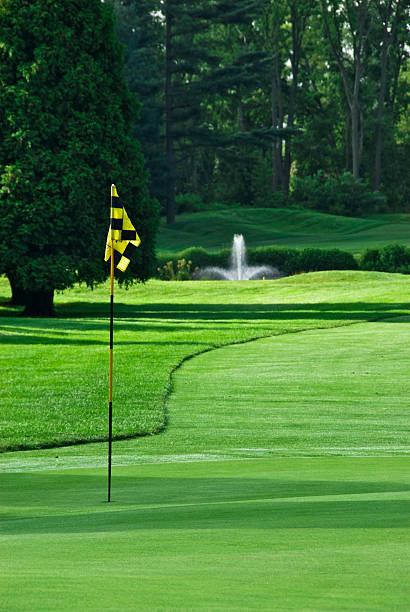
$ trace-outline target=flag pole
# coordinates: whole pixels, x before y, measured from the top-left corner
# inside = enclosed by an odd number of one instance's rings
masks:
[[[112,452],[112,399],[113,365],[113,332],[114,298],[114,250],[113,241],[111,238],[110,278],[110,346],[109,369],[109,427],[108,450],[108,497],[107,501],[111,502],[111,474]],[[112,187],[111,189],[111,209],[112,207]]]
[[[118,259],[117,268],[124,272],[130,262],[130,257],[132,250],[140,245],[141,241],[136,231],[119,199],[116,186],[112,183],[111,190],[110,225],[108,234],[104,259],[106,262],[110,257],[110,347],[109,370],[109,424],[108,447],[108,502],[111,502],[111,474],[112,452],[112,408],[113,366],[113,335],[114,313],[114,251],[117,251]]]

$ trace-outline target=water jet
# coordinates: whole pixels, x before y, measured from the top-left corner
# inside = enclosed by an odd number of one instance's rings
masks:
[[[198,271],[198,279],[205,278],[212,280],[245,280],[270,279],[279,278],[283,276],[277,269],[267,265],[251,266],[247,264],[246,250],[244,238],[242,234],[235,234],[233,240],[229,268],[225,268],[214,266],[207,267]]]

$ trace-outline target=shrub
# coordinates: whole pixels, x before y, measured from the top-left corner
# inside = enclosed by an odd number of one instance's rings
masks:
[[[283,249],[272,247],[263,247],[255,249],[249,249],[249,261],[252,263],[270,265],[277,268],[282,272],[289,275],[304,272],[308,272],[326,270],[354,270],[358,268],[358,264],[352,254],[335,249],[329,250],[322,249],[308,248],[302,250],[294,249]]]
[[[225,266],[229,265],[230,249],[225,249],[215,252],[209,252],[201,247],[191,247],[170,257],[168,253],[166,257],[158,257],[157,262],[160,267],[166,265],[171,259],[171,262],[176,268],[178,260],[184,259],[191,262],[192,269],[210,266]]]
[[[332,249],[328,250],[313,248],[306,248],[300,252],[299,263],[300,271],[312,271],[335,270],[354,270],[358,269],[358,264],[353,255],[338,249]]]
[[[192,280],[192,274],[191,269],[192,265],[192,261],[183,258],[176,261],[176,270],[174,267],[174,261],[168,261],[162,266],[157,268],[158,273],[161,280],[178,280],[176,281]]]
[[[298,262],[299,258],[299,251],[296,249],[290,249],[274,247],[258,247],[248,249],[248,259],[250,264],[263,265],[268,265],[278,269],[281,272],[287,275],[296,274],[299,270]]]
[[[176,205],[176,212],[177,214],[198,212],[206,210],[217,210],[226,207],[218,202],[204,202],[199,194],[195,193],[186,193],[177,195],[175,199]]]
[[[372,192],[362,179],[356,179],[349,171],[336,178],[326,178],[320,170],[316,175],[303,178],[295,177],[292,182],[292,190],[291,199],[295,204],[304,208],[312,209],[327,213],[359,217],[371,213],[386,212],[386,197],[379,192]]]
[[[248,262],[252,265],[270,265],[286,275],[290,275],[305,272],[325,270],[355,270],[359,267],[353,255],[336,249],[331,250],[307,248],[302,250],[273,247],[259,247],[247,249]],[[180,261],[191,262],[189,272],[192,278],[191,270],[195,270],[210,266],[229,267],[230,249],[224,249],[217,252],[209,252],[199,247],[193,247],[176,254],[172,257],[158,258],[158,266],[159,277],[165,280],[182,280],[182,278],[177,278],[179,269]],[[182,270],[182,266],[180,276],[184,276]]]
[[[360,258],[359,265],[361,270],[371,270],[397,273],[410,274],[410,249],[402,245],[396,244],[391,244],[380,248],[367,249]]]
[[[177,214],[185,213],[190,212],[198,212],[203,209],[204,206],[201,198],[199,194],[193,193],[178,194],[175,199],[176,206],[176,210]]]

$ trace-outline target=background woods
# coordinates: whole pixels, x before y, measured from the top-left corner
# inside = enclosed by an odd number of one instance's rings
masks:
[[[143,105],[135,134],[141,143],[151,175],[151,186],[170,222],[174,220],[176,194],[194,194],[198,197],[184,198],[183,209],[196,208],[203,202],[219,201],[254,206],[286,206],[294,202],[295,188],[310,193],[309,202],[296,202],[333,213],[352,214],[404,210],[408,203],[408,122],[406,118],[408,71],[407,29],[409,6],[408,0],[387,0],[376,2],[365,0],[276,0],[189,2],[178,0],[113,0],[119,37],[126,46],[126,72],[130,86]],[[386,197],[374,196],[368,205],[351,210],[324,202],[323,196],[335,183],[342,192],[376,191]]]

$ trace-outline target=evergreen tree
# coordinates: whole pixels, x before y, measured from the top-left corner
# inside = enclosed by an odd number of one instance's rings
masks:
[[[175,215],[175,192],[188,189],[195,192],[198,187],[198,168],[201,151],[230,146],[237,135],[222,133],[210,124],[208,111],[217,101],[218,97],[228,96],[236,99],[239,113],[241,97],[247,89],[257,82],[266,57],[264,53],[240,49],[238,53],[231,53],[229,29],[250,24],[265,0],[215,0],[205,3],[201,0],[123,0],[114,0],[117,16],[121,20],[127,17],[122,6],[133,7],[136,18],[133,22],[134,46],[138,33],[154,32],[156,25],[161,27],[161,46],[163,50],[161,79],[163,95],[161,100],[163,112],[163,147],[167,172],[162,174],[166,179],[166,189],[164,195],[164,206],[168,222],[173,222]],[[142,61],[143,52],[141,47],[140,52],[129,57],[133,64],[133,69],[129,68],[130,82],[134,83],[144,105],[152,109],[152,98],[143,94],[143,82],[137,83],[131,75],[145,72],[146,61]],[[159,46],[155,36],[150,39],[152,48]],[[152,66],[151,77],[157,74],[157,66]],[[129,46],[129,36],[121,39]],[[157,59],[161,66],[161,59],[158,54]],[[156,100],[158,110],[159,95]]]
[[[130,134],[139,107],[125,84],[122,74],[122,53],[114,37],[112,11],[99,0],[82,0],[78,2],[63,3],[52,0],[0,0],[0,202],[2,221],[0,228],[0,271],[7,275],[12,285],[13,295],[25,305],[27,314],[53,314],[53,291],[66,288],[78,281],[91,285],[106,278],[108,266],[102,261],[109,222],[109,186],[114,181],[143,242],[124,279],[147,279],[154,257],[154,240],[157,223],[156,205],[148,196],[142,154]]]

